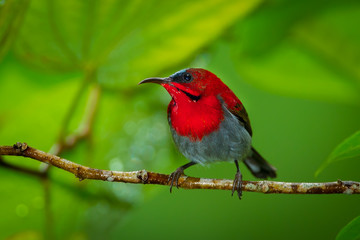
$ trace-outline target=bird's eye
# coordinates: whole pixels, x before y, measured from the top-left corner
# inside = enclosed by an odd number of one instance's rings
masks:
[[[190,82],[192,79],[193,78],[191,74],[187,72],[186,71],[183,75],[183,79],[187,82]]]

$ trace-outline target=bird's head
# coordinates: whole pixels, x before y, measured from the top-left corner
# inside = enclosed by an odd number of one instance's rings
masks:
[[[140,82],[139,84],[148,83],[157,83],[163,86],[169,93],[175,101],[180,100],[191,101],[196,102],[203,97],[211,95],[217,95],[228,88],[216,75],[204,69],[198,68],[189,68],[177,72],[168,77],[164,78],[148,78]]]

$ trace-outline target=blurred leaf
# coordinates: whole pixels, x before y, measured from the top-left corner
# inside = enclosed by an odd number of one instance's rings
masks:
[[[20,27],[27,9],[30,0],[5,0],[0,2],[0,61],[4,57],[12,43]]]
[[[356,36],[352,36],[354,31],[350,29],[345,30],[341,29],[347,23],[360,24],[360,5],[358,8],[352,9],[342,9],[343,14],[337,9],[336,21],[334,21],[334,10],[326,12],[317,19],[310,19],[296,26],[294,30],[295,41],[311,51],[327,64],[331,67],[334,67],[334,70],[347,77],[347,81],[354,81],[358,91],[360,84],[360,43],[360,33]]]
[[[315,176],[318,176],[319,173],[331,163],[333,162],[345,160],[350,159],[359,159],[360,161],[360,131],[358,131],[338,145],[330,155],[326,161],[322,164],[320,168],[316,171]]]
[[[355,2],[341,2],[331,1],[325,5],[324,1],[303,1],[293,4],[288,1],[281,1],[271,4],[263,5],[261,9],[243,21],[238,23],[234,31],[234,38],[230,50],[237,65],[239,73],[246,81],[259,87],[277,94],[358,105],[360,101],[360,46],[359,41],[360,33],[356,28],[345,27],[356,23],[360,24],[360,4]]]
[[[98,68],[100,82],[107,86],[117,87],[135,83],[143,78],[157,73],[162,70],[175,66],[190,57],[202,47],[212,41],[239,18],[245,15],[258,5],[260,0],[237,1],[233,0],[225,1],[220,0],[200,1],[156,1],[152,0],[140,1],[68,1],[59,0],[55,1],[38,0],[40,1],[32,1],[16,45],[16,52],[20,57],[37,66],[59,70],[73,70]]]
[[[214,0],[206,1],[205,5],[203,1],[193,1],[189,2],[183,1],[171,1],[171,7],[167,6],[167,10],[161,5],[151,11],[152,15],[145,26],[136,30],[132,34],[117,45],[102,69],[102,74],[101,81],[107,85],[118,86],[132,80],[137,81],[151,75],[156,74],[160,71],[179,64],[187,59],[199,49],[213,40],[232,24],[238,18],[246,14],[256,6],[260,1],[223,1]]]
[[[26,231],[22,232],[19,232],[5,239],[8,240],[40,240],[44,238],[40,232],[32,231]]]
[[[350,222],[343,228],[341,230],[338,234],[336,238],[336,240],[359,240],[360,238],[360,216],[358,216]]]
[[[324,1],[328,4],[332,1],[321,0],[315,1],[303,0],[305,1],[288,1],[278,0],[276,1],[269,1],[262,5],[248,17],[235,26],[234,34],[241,44],[238,45],[242,52],[248,56],[260,56],[266,54],[281,43],[289,34],[289,32],[294,25],[306,16],[312,15],[324,8]]]

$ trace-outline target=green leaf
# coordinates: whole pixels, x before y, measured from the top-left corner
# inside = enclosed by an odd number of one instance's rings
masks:
[[[32,64],[38,66],[63,71],[97,69],[99,74],[98,79],[104,85],[110,87],[121,87],[136,83],[143,78],[154,75],[163,70],[174,67],[188,59],[195,53],[220,35],[237,20],[253,10],[262,0],[239,1],[235,0],[226,1],[218,0],[200,1],[185,1],[181,0],[167,1],[105,1],[59,0],[51,1],[39,0],[32,1],[26,18],[18,39],[15,50],[18,56]]]
[[[5,1],[0,1],[0,60],[3,58],[12,44],[19,29],[23,21],[23,19],[29,4],[29,0],[9,0]]]
[[[345,226],[338,234],[336,238],[336,240],[359,240],[360,238],[360,216],[358,216]]]
[[[221,34],[237,19],[251,11],[260,1],[222,1],[212,0],[205,3],[201,1],[193,1],[189,2],[183,1],[171,1],[172,6],[165,10],[161,3],[156,10],[154,9],[153,15],[161,16],[156,18],[150,17],[149,22],[144,27],[140,27],[116,46],[106,62],[100,70],[102,74],[101,80],[105,85],[116,86],[122,85],[132,80],[136,81],[155,74],[162,70],[176,66],[188,59],[197,51]]]
[[[360,101],[360,53],[360,32],[351,26],[356,23],[360,24],[359,8],[353,4],[330,1],[326,4],[322,1],[302,1],[295,4],[285,1],[281,1],[264,6],[257,12],[236,25],[234,32],[235,37],[231,46],[233,55],[233,60],[236,64],[240,76],[246,81],[258,87],[281,95],[358,105]]]
[[[359,131],[354,134],[345,140],[335,148],[328,158],[320,167],[316,172],[314,176],[318,176],[319,173],[331,163],[338,161],[346,160],[351,159],[359,159],[360,161],[360,131]]]

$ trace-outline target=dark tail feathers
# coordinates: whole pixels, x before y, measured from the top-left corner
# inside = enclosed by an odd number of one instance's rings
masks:
[[[276,169],[267,162],[254,148],[251,148],[252,152],[250,156],[244,160],[245,164],[255,177],[265,179],[269,177],[274,178],[276,177]]]

